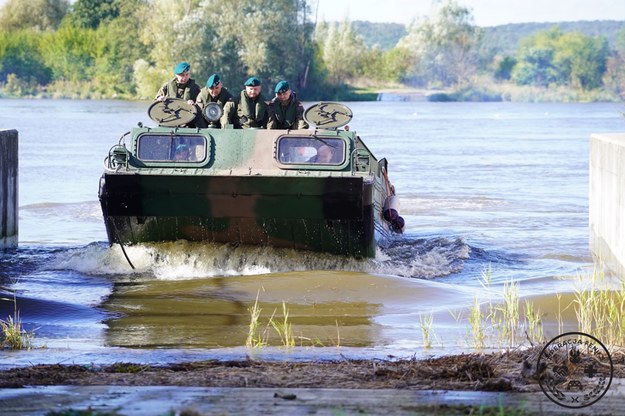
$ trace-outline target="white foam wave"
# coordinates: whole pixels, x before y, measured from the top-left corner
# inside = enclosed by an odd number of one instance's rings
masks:
[[[336,270],[361,272],[409,277],[430,278],[448,275],[462,269],[464,259],[468,258],[470,249],[463,241],[440,238],[417,240],[407,238],[387,249],[378,249],[375,259],[357,259],[329,254],[268,247],[234,246],[227,244],[192,243],[184,241],[123,247],[134,269],[129,265],[119,244],[109,247],[103,243],[94,243],[87,246],[60,251],[46,267],[52,269],[68,269],[91,275],[128,275],[165,280],[182,280],[220,276],[243,276],[296,271],[319,270]]]

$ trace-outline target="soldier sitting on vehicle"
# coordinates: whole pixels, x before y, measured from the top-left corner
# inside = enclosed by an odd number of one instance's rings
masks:
[[[215,121],[208,121],[208,127],[221,128],[226,128],[229,124],[234,126],[236,129],[238,126],[238,120],[236,116],[236,103],[233,96],[223,85],[218,74],[213,74],[207,79],[206,87],[202,89],[197,98],[196,103],[202,112],[208,103],[215,102],[219,104],[223,110],[223,114],[219,120]]]
[[[183,61],[176,65],[174,69],[175,77],[161,86],[155,98],[155,101],[164,101],[168,98],[184,99],[189,105],[194,105],[197,97],[201,89],[190,76],[190,64]],[[202,127],[203,121],[201,114],[198,113],[194,121],[188,124],[187,127],[196,127],[196,123],[200,127]]]
[[[288,82],[283,80],[277,83],[275,87],[275,96],[268,105],[269,119],[267,126],[268,129],[308,129],[309,125],[303,118],[304,109],[300,101],[297,100],[295,93],[291,90]]]
[[[264,128],[266,127],[268,115],[267,110],[267,105],[261,93],[262,88],[260,80],[256,77],[250,77],[244,84],[245,89],[241,91],[237,111],[239,122],[242,128]]]

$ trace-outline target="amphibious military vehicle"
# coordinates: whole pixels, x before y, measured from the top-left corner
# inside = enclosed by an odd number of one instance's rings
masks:
[[[345,126],[352,118],[352,111],[340,103],[318,103],[305,110],[305,118],[313,128],[306,130],[291,130],[191,128],[179,127],[194,119],[197,109],[181,100],[169,99],[152,105],[147,113],[159,126],[151,127],[139,126],[124,134],[105,159],[105,170],[100,180],[99,195],[109,242],[124,245],[140,243],[182,240],[271,246],[324,252],[361,258],[375,256],[376,244],[382,244],[404,228],[403,220],[398,214],[394,186],[388,181],[388,160],[376,158],[357,134]],[[203,113],[208,120],[217,120],[223,114],[216,103],[207,107]]]

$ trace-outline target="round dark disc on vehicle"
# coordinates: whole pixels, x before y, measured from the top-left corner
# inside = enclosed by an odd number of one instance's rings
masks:
[[[353,114],[350,108],[341,103],[333,102],[320,102],[308,108],[304,113],[304,117],[309,124],[314,124],[316,127],[324,129],[331,129],[333,130],[344,126],[351,121]]]
[[[156,101],[148,108],[148,116],[160,126],[173,127],[184,125],[191,122],[196,118],[197,112],[195,105],[191,105],[182,99],[168,98],[163,101]]]

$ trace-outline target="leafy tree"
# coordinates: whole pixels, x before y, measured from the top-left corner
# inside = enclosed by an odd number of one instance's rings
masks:
[[[606,71],[603,78],[604,86],[611,91],[622,96],[625,92],[625,26],[620,30],[618,31],[615,38],[613,54],[607,59],[606,66]]]
[[[136,86],[134,80],[133,66],[138,59],[147,55],[147,48],[133,36],[129,36],[129,33],[134,33],[137,29],[138,14],[142,13],[148,4],[146,0],[127,0],[121,1],[115,0],[117,5],[117,17],[111,19],[108,24],[98,26],[96,31],[97,43],[97,48],[94,52],[94,62],[95,68],[94,75],[96,83],[103,94],[117,96],[133,96],[136,92]]]
[[[48,83],[51,79],[51,71],[44,63],[39,47],[41,35],[30,31],[19,31],[15,32],[0,32],[0,82],[5,82],[11,73],[27,82],[42,84]]]
[[[197,5],[193,2],[184,3],[188,6],[172,9],[169,1],[155,0],[151,5],[142,37],[151,49],[147,62],[137,65],[142,74],[137,73],[138,83],[145,85],[148,80],[156,87],[155,79],[160,78],[160,84],[171,75],[171,70],[177,61],[185,60],[191,64],[193,78],[201,85],[214,71],[221,75],[225,85],[233,90],[235,85],[241,86],[247,77],[254,75],[260,77],[265,84],[272,85],[280,79],[288,79],[295,88],[305,87],[307,71],[313,52],[310,36],[311,27],[307,22],[308,9],[305,1],[301,0],[207,0]]]
[[[401,47],[396,47],[384,53],[382,57],[382,66],[381,70],[384,80],[398,82],[402,82],[406,75],[410,69],[410,57],[412,56],[411,51]]]
[[[91,80],[94,74],[95,54],[97,50],[98,37],[96,36],[96,32],[90,29],[83,29],[71,27],[65,27],[55,32],[45,34],[42,43],[42,52],[46,65],[51,68],[54,80],[67,81],[84,81]]]
[[[481,31],[473,22],[473,17],[469,9],[460,5],[453,0],[447,0],[443,3],[438,3],[438,8],[435,16],[417,21],[410,26],[408,35],[399,41],[398,46],[414,51],[414,65],[411,77],[413,82],[422,83],[426,81],[432,81],[445,85],[462,85],[468,82],[477,69],[477,49],[481,36]]]
[[[600,37],[590,37],[576,32],[563,35],[558,41],[557,46],[556,53],[554,57],[554,65],[559,68],[563,76],[571,86],[584,90],[591,90],[602,86],[602,78],[606,68],[606,63],[609,52],[607,39]]]
[[[0,10],[0,27],[6,31],[14,31],[22,29],[30,29],[40,31],[54,30],[58,27],[68,10],[69,6],[68,0],[8,0]]]
[[[137,30],[139,41],[146,47],[147,53],[133,64],[133,79],[136,84],[138,93],[141,98],[153,98],[161,84],[173,76],[173,69],[176,63],[183,60],[191,63],[193,78],[197,79],[195,72],[199,66],[194,54],[199,54],[203,53],[197,44],[188,42],[184,34],[190,30],[195,31],[191,14],[193,10],[193,4],[188,1],[176,3],[176,7],[172,7],[171,0],[152,0],[147,8],[142,9],[137,15],[142,24]],[[198,21],[196,25],[200,26],[204,23]]]
[[[84,28],[96,29],[102,23],[108,23],[118,17],[120,13],[120,7],[124,2],[117,0],[76,0],[71,8],[71,13],[68,14],[68,19],[73,25]]]
[[[512,79],[519,84],[545,86],[552,84],[561,85],[570,85],[576,88],[586,90],[597,88],[602,85],[602,78],[606,70],[606,64],[609,53],[607,41],[604,37],[590,37],[577,32],[564,34],[557,26],[549,30],[540,32],[524,40],[517,55],[518,63],[513,71]]]
[[[496,69],[494,73],[495,79],[500,80],[507,80],[511,79],[513,70],[517,62],[515,58],[510,56],[506,56],[496,61]]]
[[[373,48],[363,52],[362,73],[363,77],[367,80],[385,82],[393,82],[397,83],[402,81],[405,75],[410,70],[412,53],[404,48],[396,47],[389,50],[383,51],[377,48]]]
[[[513,70],[512,74],[512,78],[517,84],[524,85],[535,85],[545,87],[552,83],[556,82],[559,78],[557,68],[554,67],[553,62],[554,52],[552,48],[545,48],[536,47],[532,48],[523,48],[518,58],[518,63]]]
[[[339,24],[335,23],[328,24],[324,23],[319,25],[315,34],[315,38],[321,46],[323,67],[325,68],[327,74],[328,82],[334,85],[339,85],[363,75],[362,69],[367,59],[367,48],[362,37],[357,34],[349,20],[345,20]]]

